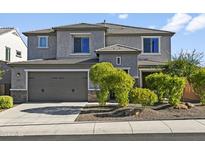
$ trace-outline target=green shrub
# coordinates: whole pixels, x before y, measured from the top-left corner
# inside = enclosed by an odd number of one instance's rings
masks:
[[[155,105],[153,104],[157,103],[158,99],[156,94],[150,90],[149,89],[141,88],[135,88],[131,90],[130,93],[130,103],[137,104],[142,104],[144,106]]]
[[[97,99],[100,105],[106,105],[106,101],[108,100],[109,94],[109,88],[107,84],[104,79],[106,77],[114,72],[114,68],[112,64],[107,62],[101,62],[103,63],[98,63],[92,66],[89,73],[90,78],[93,83],[94,83],[95,87],[99,86],[100,90],[100,91],[95,92],[97,93]]]
[[[116,100],[119,105],[125,107],[123,106],[127,106],[129,102],[129,93],[132,88],[134,84],[134,78],[130,75],[128,74],[124,71],[120,69],[115,68],[115,72],[109,75],[105,78],[105,82],[106,82],[110,90],[114,92],[115,94]]]
[[[180,100],[182,96],[186,81],[185,78],[173,76],[168,75],[168,74],[159,73],[155,73],[146,77],[146,80],[145,78],[148,87],[156,93],[158,97],[159,101],[161,101],[165,98],[168,98],[170,104],[175,106],[176,105],[180,103]]]
[[[134,78],[130,75],[123,71],[123,70],[115,68],[111,63],[105,62],[101,62],[103,63],[98,63],[92,66],[90,70],[90,78],[91,80],[94,84],[99,86],[100,90],[101,91],[97,92],[97,98],[100,104],[101,105],[105,105],[109,95],[109,91],[113,91],[115,94],[116,100],[120,106],[127,106],[129,102],[129,92],[133,86],[134,84]]]
[[[189,82],[191,76],[199,67],[192,63],[186,60],[180,60],[182,59],[178,60],[170,61],[166,66],[163,72],[172,76],[185,77]]]
[[[99,88],[102,90],[98,91],[97,92],[97,98],[100,105],[102,106],[106,105],[106,103],[109,97],[109,90],[107,88],[101,87]]]
[[[94,65],[90,68],[89,75],[90,78],[93,83],[98,85],[102,83],[103,81],[102,79],[108,75],[110,75],[114,70],[114,68],[112,64],[108,62],[100,62],[102,63],[98,63]]]
[[[0,107],[1,109],[5,109],[13,107],[13,98],[10,96],[0,96]]]
[[[145,78],[146,84],[150,90],[154,91],[155,93],[156,95],[157,93],[158,99],[160,102],[164,100],[163,99],[165,96],[167,92],[167,90],[168,90],[166,85],[167,79],[170,76],[162,73],[154,73],[149,75]]]
[[[200,68],[199,70],[192,75],[191,79],[191,83],[193,87],[195,92],[199,95],[201,103],[204,104],[205,104],[205,68]]]
[[[186,81],[185,78],[179,77],[175,77],[177,76],[171,77],[172,76],[168,77],[166,84],[166,85],[168,89],[167,97],[169,101],[170,104],[174,106],[178,105],[180,102],[180,100],[182,96]]]

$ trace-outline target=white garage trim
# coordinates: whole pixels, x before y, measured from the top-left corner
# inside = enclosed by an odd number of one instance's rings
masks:
[[[24,69],[24,71],[29,72],[87,72],[90,70],[88,69]]]
[[[28,72],[87,72],[88,81],[87,79],[88,86],[88,90],[90,90],[89,87],[89,69],[24,69],[24,70],[26,73],[26,83],[27,97],[27,102],[28,100]]]

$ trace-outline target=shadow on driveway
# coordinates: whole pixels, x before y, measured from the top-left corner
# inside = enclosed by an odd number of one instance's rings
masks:
[[[29,109],[21,110],[21,112],[34,113],[46,114],[51,115],[68,115],[79,114],[81,110],[82,106],[53,106],[51,107],[45,107],[33,108]]]

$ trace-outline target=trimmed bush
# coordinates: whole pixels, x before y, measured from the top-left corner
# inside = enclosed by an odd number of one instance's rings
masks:
[[[93,83],[94,83],[95,87],[97,87],[97,85],[100,89],[101,90],[96,92],[97,94],[97,99],[100,105],[106,105],[107,99],[108,101],[109,93],[109,88],[104,79],[106,77],[114,72],[114,68],[112,64],[107,62],[101,62],[103,63],[98,63],[92,66],[89,73],[90,78]]]
[[[130,93],[130,103],[137,104],[143,104],[141,105],[146,106],[155,105],[153,104],[157,103],[158,99],[156,94],[150,90],[145,88],[135,88],[131,90]]]
[[[115,68],[114,73],[113,73],[109,75],[105,78],[105,82],[106,82],[109,88],[109,90],[113,91],[115,94],[116,100],[119,105],[123,107],[128,105],[129,101],[129,93],[132,88],[134,84],[134,80],[132,76],[128,74],[124,71],[120,69]]]
[[[191,76],[191,83],[193,87],[195,92],[199,95],[201,103],[205,105],[205,68],[201,68]]]
[[[96,85],[94,86],[99,86],[100,90],[101,91],[97,92],[97,98],[99,102],[100,105],[105,105],[109,95],[109,91],[113,91],[115,94],[116,100],[119,105],[125,107],[123,106],[127,106],[129,102],[129,92],[132,88],[134,84],[134,78],[130,75],[128,74],[124,71],[120,69],[115,68],[111,63],[105,62],[101,62],[103,63],[98,63],[92,66],[90,70],[90,77],[91,81]]]
[[[180,102],[180,100],[182,96],[186,81],[185,78],[173,76],[173,77],[167,74],[159,73],[155,73],[146,77],[146,80],[145,78],[148,87],[156,93],[158,97],[159,101],[161,101],[165,98],[168,98],[170,104],[175,106],[182,102]]]
[[[0,96],[0,107],[1,109],[5,109],[13,107],[13,98],[10,96]]]
[[[109,97],[109,91],[105,86],[105,88],[101,86],[100,89],[102,90],[98,91],[97,91],[96,95],[97,93],[97,98],[99,103],[101,106],[105,106],[107,101]]]
[[[186,82],[185,78],[179,77],[174,76],[174,77],[169,76],[167,80],[166,85],[168,89],[167,97],[169,101],[170,104],[174,106],[176,106],[180,103],[182,102],[180,101],[183,94],[183,92]]]
[[[113,65],[111,63],[107,62],[100,62],[102,63],[98,63],[94,65],[90,68],[89,76],[92,82],[97,85],[102,84],[103,80],[103,78],[112,73],[113,73],[114,69]]]
[[[146,84],[148,87],[150,89],[155,92],[156,95],[157,93],[158,99],[160,102],[164,100],[163,99],[165,96],[167,92],[167,90],[168,90],[166,85],[168,84],[165,82],[169,82],[167,80],[167,78],[170,76],[162,73],[154,73],[149,75],[145,78]]]

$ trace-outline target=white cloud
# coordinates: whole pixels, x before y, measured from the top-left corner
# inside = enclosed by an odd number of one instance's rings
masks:
[[[201,14],[197,16],[192,19],[186,27],[186,29],[188,32],[192,32],[205,28],[205,14]]]
[[[128,18],[128,14],[119,14],[118,17],[120,19],[127,19]]]
[[[163,30],[173,31],[176,32],[182,29],[192,18],[191,16],[187,14],[178,13],[176,14],[170,19],[168,19],[168,21],[166,25],[162,27],[162,31]]]

